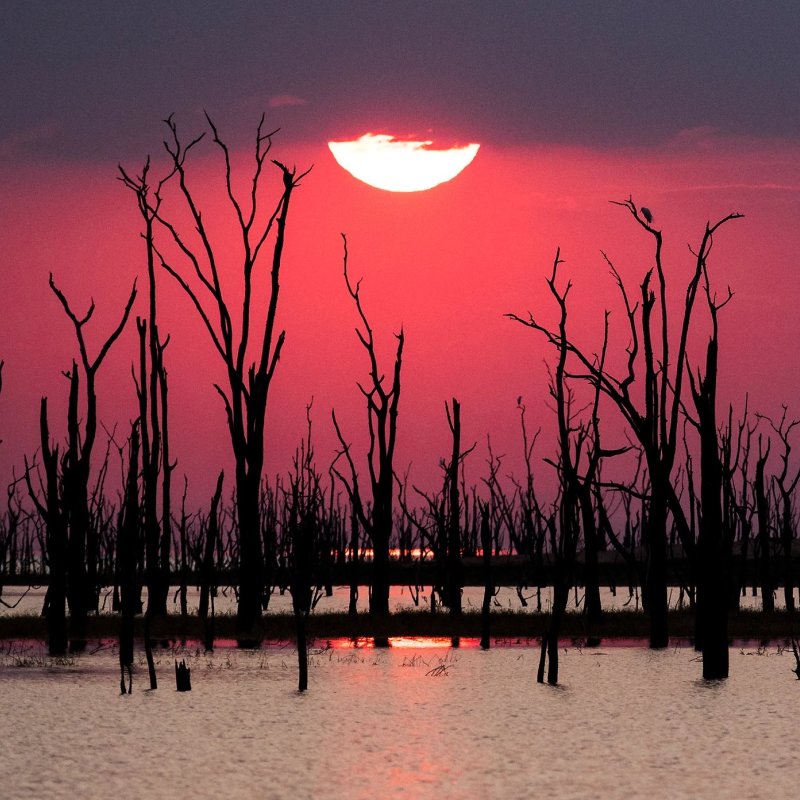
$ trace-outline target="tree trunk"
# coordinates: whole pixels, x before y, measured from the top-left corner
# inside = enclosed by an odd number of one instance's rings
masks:
[[[665,649],[669,643],[667,574],[666,565],[667,535],[666,536],[667,510],[666,498],[654,484],[647,521],[647,535],[648,557],[645,581],[645,603],[650,623],[649,648],[654,649]]]
[[[447,415],[452,435],[452,451],[448,474],[448,488],[447,551],[448,556],[447,571],[447,602],[452,616],[460,616],[462,612],[462,586],[463,582],[461,554],[460,505],[460,495],[458,481],[458,469],[461,457],[461,427],[460,404],[455,397],[452,402],[452,415]]]
[[[350,562],[349,571],[350,581],[348,614],[352,616],[357,615],[358,590],[359,554],[359,524],[358,517],[354,509],[351,514]]]
[[[569,584],[557,575],[554,579],[552,612],[546,633],[542,640],[539,665],[537,675],[537,682],[544,683],[545,665],[547,666],[547,684],[554,685],[558,684],[559,657],[558,640],[564,613],[568,602]]]
[[[492,573],[492,535],[489,517],[488,508],[482,509],[481,526],[480,530],[484,579],[484,591],[481,614],[481,636],[480,645],[482,649],[486,650],[490,649],[490,634],[491,602],[494,595],[494,589]]]
[[[579,495],[584,541],[584,577],[585,593],[584,610],[586,619],[587,635],[587,643],[594,638],[594,628],[602,622],[602,608],[600,594],[598,563],[598,542],[597,529],[591,495],[591,486],[582,487]]]
[[[308,659],[306,629],[306,614],[295,612],[296,630],[296,639],[298,658],[298,691],[303,692],[307,690],[308,686]]]
[[[781,536],[783,555],[784,599],[786,611],[792,614],[795,610],[794,592],[795,584],[792,556],[792,543],[794,534],[791,495],[782,493],[783,512],[782,517]]]
[[[218,508],[221,498],[224,476],[222,471],[218,477],[216,488],[212,499],[200,572],[200,595],[198,611],[198,616],[203,625],[204,635],[204,646],[207,651],[213,650],[214,644],[214,637],[212,585],[215,581],[214,556],[218,535]],[[209,621],[209,603],[210,599],[212,610],[211,618]]]
[[[756,466],[755,483],[754,489],[759,530],[758,534],[760,586],[762,597],[762,609],[764,613],[774,613],[774,585],[772,575],[772,566],[769,524],[769,503],[766,491],[764,473],[766,461],[769,454],[769,447],[767,453],[759,455]]]
[[[703,677],[707,679],[726,679],[729,673],[728,632],[728,613],[730,553],[733,538],[723,526],[722,499],[722,465],[720,457],[716,417],[716,388],[717,364],[716,312],[712,305],[712,316],[714,323],[714,334],[708,345],[706,371],[698,389],[692,380],[692,393],[698,414],[701,456],[701,511],[697,550],[698,566],[696,633],[703,656]]]
[[[136,554],[138,534],[139,504],[137,473],[139,442],[138,423],[134,423],[131,435],[128,471],[123,509],[120,514],[120,520],[117,545],[117,556],[121,617],[120,621],[119,638],[120,694],[126,694],[125,677],[127,671],[128,681],[127,693],[131,692],[134,649],[134,619],[138,603],[138,594],[136,590]]]
[[[147,611],[144,618],[144,643],[150,686],[150,690],[157,690],[157,680],[152,649],[152,644],[150,626],[150,613]]]
[[[239,533],[239,572],[240,586],[236,625],[238,646],[245,648],[257,647],[260,642],[258,627],[261,618],[262,596],[264,589],[264,566],[260,532],[259,485],[252,475],[241,476],[241,467],[237,462],[237,494]]]
[[[373,550],[372,579],[370,602],[370,613],[377,615],[388,615],[390,610],[389,603],[390,592],[389,571],[389,541],[391,526],[388,532],[375,530],[372,539]]]

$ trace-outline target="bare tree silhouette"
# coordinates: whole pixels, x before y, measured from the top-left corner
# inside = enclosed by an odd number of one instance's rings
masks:
[[[130,175],[120,164],[119,179],[134,195],[144,226],[141,236],[145,244],[148,286],[148,315],[146,319],[136,318],[140,342],[139,375],[134,374],[139,405],[142,468],[141,472],[148,597],[147,612],[149,618],[166,615],[169,589],[171,538],[171,475],[176,465],[170,462],[168,426],[168,393],[167,374],[164,364],[164,353],[169,337],[162,340],[159,335],[157,317],[156,253],[154,239],[154,227],[161,203],[162,180],[154,190],[149,184],[150,162],[148,157],[139,175]],[[159,520],[159,478],[161,482],[161,512]]]
[[[687,372],[697,420],[687,417],[697,429],[700,441],[701,473],[700,502],[700,521],[696,544],[697,607],[696,628],[696,644],[703,653],[703,677],[709,679],[727,678],[729,673],[728,622],[733,541],[733,529],[723,524],[723,485],[724,471],[716,415],[718,363],[718,312],[733,298],[730,289],[724,299],[718,303],[712,294],[705,259],[701,264],[704,288],[712,324],[710,338],[707,346],[705,370],[702,376],[698,368],[696,377],[688,366]]]
[[[773,419],[767,419],[781,444],[780,461],[780,470],[773,478],[779,496],[778,529],[783,557],[783,577],[785,606],[790,615],[795,609],[794,590],[796,585],[792,557],[792,544],[794,537],[795,518],[793,510],[793,496],[800,480],[800,468],[795,470],[790,475],[790,458],[792,450],[791,435],[800,424],[800,419],[787,419],[788,407],[784,405],[780,420],[776,423]]]
[[[450,460],[446,468],[447,524],[447,534],[446,538],[447,552],[446,603],[450,610],[451,615],[458,616],[462,613],[462,590],[463,586],[461,518],[462,514],[462,495],[459,484],[459,475],[464,459],[475,449],[475,443],[465,451],[461,451],[461,406],[458,400],[454,397],[450,406],[445,403],[448,424],[452,437],[452,451]]]
[[[569,385],[567,367],[570,348],[567,329],[568,315],[567,298],[572,285],[568,280],[562,291],[557,287],[558,269],[562,262],[559,249],[555,256],[551,275],[546,282],[559,310],[558,328],[552,331],[539,324],[531,314],[527,319],[514,318],[527,326],[544,333],[557,350],[557,361],[550,379],[550,393],[557,417],[558,431],[558,454],[555,461],[550,461],[559,475],[559,495],[556,515],[549,521],[550,553],[553,563],[553,602],[550,620],[542,642],[537,681],[543,683],[546,663],[548,684],[558,683],[558,638],[570,588],[574,580],[575,560],[580,534],[583,529],[584,544],[591,543],[596,560],[596,541],[597,529],[593,504],[593,488],[601,459],[625,453],[628,447],[605,451],[600,446],[599,424],[600,382],[604,378],[608,336],[608,315],[600,354],[592,364],[599,379],[593,382],[594,388],[590,421],[580,421],[573,390]],[[593,607],[591,622],[596,622],[599,609]]]
[[[683,386],[690,330],[696,297],[717,230],[726,223],[744,215],[732,213],[713,224],[707,223],[699,248],[694,252],[694,268],[686,288],[682,315],[671,314],[667,296],[667,279],[662,258],[663,246],[662,232],[652,226],[630,198],[614,204],[624,207],[643,231],[652,237],[654,266],[647,271],[640,287],[640,302],[632,303],[619,273],[611,260],[603,254],[620,291],[629,328],[630,340],[626,353],[627,370],[621,378],[602,370],[596,357],[589,354],[571,338],[563,343],[567,351],[577,362],[577,377],[595,385],[613,402],[643,450],[649,474],[650,488],[644,531],[647,549],[645,601],[650,620],[650,647],[666,648],[669,638],[668,629],[667,568],[668,518],[671,514],[684,548],[694,557],[694,541],[673,482],[680,421],[683,413]],[[562,345],[559,333],[539,324],[533,317],[523,318],[510,314],[512,319],[539,330],[556,346]],[[673,354],[670,321],[678,319],[678,354]],[[644,403],[639,406],[631,393],[634,383],[642,388]],[[658,294],[651,284],[654,277],[658,284]]]
[[[767,438],[766,445],[763,445],[762,434],[758,435],[758,456],[756,462],[754,481],[754,491],[758,529],[756,544],[758,551],[758,570],[762,600],[762,610],[770,615],[775,609],[771,538],[771,507],[765,475],[766,466],[771,450],[771,438]]]
[[[140,420],[136,420],[133,424],[128,444],[129,452],[127,475],[124,494],[119,515],[117,534],[117,579],[119,583],[120,597],[119,659],[120,669],[120,694],[131,693],[134,650],[134,619],[141,603],[140,585],[137,585],[137,577],[136,570],[139,550],[140,508],[138,472],[139,450],[140,443],[139,432]],[[126,674],[128,680],[126,689]]]
[[[95,313],[94,301],[82,317],[76,315],[65,296],[56,285],[51,273],[48,283],[74,328],[80,355],[80,366],[73,360],[71,369],[64,373],[70,384],[67,418],[67,447],[59,458],[59,447],[50,444],[47,397],[42,398],[40,416],[41,449],[46,485],[39,482],[45,501],[31,483],[31,468],[26,464],[26,479],[30,495],[47,528],[48,563],[51,575],[46,609],[51,652],[63,652],[65,643],[63,635],[64,599],[68,600],[70,615],[70,647],[80,651],[85,645],[86,621],[89,610],[97,607],[97,552],[86,552],[90,524],[89,493],[92,454],[97,434],[97,410],[96,375],[110,349],[122,332],[129,317],[137,293],[135,280],[119,323],[102,345],[93,361],[89,356],[83,329]],[[82,416],[79,409],[81,374],[84,382],[85,409]]]
[[[344,457],[349,467],[349,477],[345,477],[334,464],[333,471],[345,487],[356,514],[372,545],[373,553],[370,611],[377,614],[389,614],[389,548],[393,525],[393,509],[392,502],[394,475],[393,464],[395,449],[404,337],[403,329],[396,335],[397,345],[391,387],[387,390],[384,385],[385,377],[378,365],[373,332],[362,306],[360,294],[360,280],[353,285],[348,274],[348,253],[346,236],[342,233],[344,278],[348,293],[353,300],[362,329],[356,328],[357,337],[368,354],[370,383],[366,388],[360,382],[358,386],[367,403],[367,414],[370,442],[367,458],[371,492],[371,505],[365,507],[351,448],[343,435],[333,410],[332,417],[335,430],[341,446],[339,457]]]
[[[212,499],[209,515],[201,529],[204,533],[202,544],[202,554],[200,564],[200,593],[198,609],[198,617],[202,624],[205,650],[210,651],[214,650],[215,628],[215,613],[214,600],[217,588],[216,583],[215,554],[220,538],[219,512],[225,472],[221,471],[217,479],[216,486]]]
[[[329,545],[324,536],[325,493],[321,484],[321,477],[315,467],[312,439],[311,404],[306,406],[307,432],[294,457],[292,471],[288,477],[289,487],[284,493],[284,531],[287,539],[288,563],[298,658],[298,690],[303,693],[308,687],[308,649],[306,629],[309,616],[321,595],[321,567],[323,563],[322,553]]]
[[[254,167],[248,199],[242,202],[234,191],[230,152],[210,117],[206,115],[212,139],[223,156],[226,193],[240,236],[241,275],[243,295],[240,315],[236,321],[219,272],[220,244],[216,244],[188,181],[186,164],[189,154],[204,137],[205,132],[184,145],[172,116],[165,121],[170,132],[165,147],[172,164],[171,179],[177,179],[184,204],[194,226],[194,234],[181,232],[176,224],[166,219],[158,191],[150,205],[155,219],[169,235],[180,256],[194,274],[193,287],[161,249],[155,249],[162,266],[175,279],[191,301],[226,369],[227,388],[214,384],[224,404],[234,457],[238,532],[239,596],[237,618],[240,643],[244,645],[257,640],[256,625],[260,618],[264,588],[267,581],[261,534],[260,491],[264,459],[264,438],[268,395],[285,339],[285,332],[276,329],[280,284],[280,275],[285,247],[287,222],[292,194],[308,171],[300,173],[273,159],[281,177],[281,193],[271,212],[261,212],[263,172],[276,130],[265,134],[263,114],[255,138]],[[253,315],[254,295],[254,278],[266,245],[272,236],[272,250],[263,329],[256,331]],[[249,361],[250,343],[257,338],[255,359]]]

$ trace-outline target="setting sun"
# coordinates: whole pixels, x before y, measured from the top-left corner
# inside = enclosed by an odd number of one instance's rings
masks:
[[[427,190],[453,179],[472,162],[480,146],[476,143],[445,149],[431,149],[432,141],[410,141],[396,140],[392,135],[367,133],[356,140],[348,141],[329,142],[328,146],[338,164],[360,181],[376,188],[396,192],[414,192]]]

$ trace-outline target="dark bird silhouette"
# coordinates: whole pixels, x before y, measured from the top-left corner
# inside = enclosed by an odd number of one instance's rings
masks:
[[[641,207],[641,213],[644,218],[648,224],[652,223],[653,219],[653,215],[649,209],[645,207]]]

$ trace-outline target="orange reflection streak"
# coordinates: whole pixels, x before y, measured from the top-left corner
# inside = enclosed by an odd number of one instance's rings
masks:
[[[435,649],[450,648],[454,646],[454,640],[450,637],[389,637],[389,643],[390,647],[400,649]],[[459,647],[477,647],[479,643],[479,639],[468,639],[458,637]]]
[[[373,649],[375,646],[373,637],[339,637],[325,640],[328,647],[335,650],[344,649]]]
[[[389,647],[395,649],[448,649],[454,646],[454,639],[450,637],[418,637],[398,636],[388,638]],[[358,637],[352,638],[340,637],[325,640],[325,645],[333,650],[362,649],[375,649],[375,640],[371,637]],[[457,647],[471,649],[479,647],[480,639],[469,637],[456,637]]]

